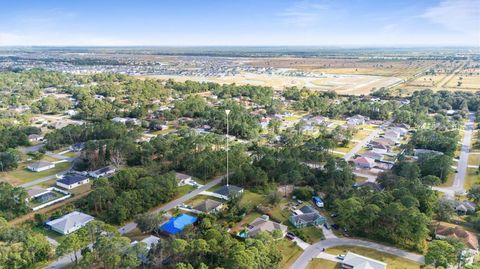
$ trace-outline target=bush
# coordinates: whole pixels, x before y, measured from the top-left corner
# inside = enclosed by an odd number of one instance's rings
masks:
[[[306,201],[308,200],[313,196],[314,192],[313,188],[309,186],[304,186],[306,187],[299,187],[294,189],[293,194],[296,198],[297,199],[303,200]]]

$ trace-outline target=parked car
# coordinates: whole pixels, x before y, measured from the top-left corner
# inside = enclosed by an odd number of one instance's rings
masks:
[[[296,239],[294,238],[297,236],[294,236],[296,235],[290,232],[287,232],[286,236],[285,237],[290,240]]]
[[[345,254],[341,254],[337,256],[337,259],[342,260],[344,260],[346,255]]]
[[[332,224],[331,227],[336,230],[338,230],[340,228],[338,224]]]
[[[329,224],[325,222],[323,226],[327,229],[330,230],[331,228]]]

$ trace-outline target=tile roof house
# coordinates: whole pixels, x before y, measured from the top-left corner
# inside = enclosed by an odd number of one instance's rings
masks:
[[[31,171],[35,172],[39,172],[47,170],[55,167],[55,164],[47,161],[38,161],[40,162],[35,162],[28,165],[27,168],[28,169]]]
[[[199,211],[206,213],[218,212],[223,206],[223,204],[222,203],[211,199],[206,199],[208,200],[203,201],[193,208],[196,210]]]
[[[233,185],[225,185],[216,191],[214,192],[221,197],[226,200],[228,200],[231,198],[237,197],[241,195],[244,191],[244,189],[240,187]]]
[[[354,159],[353,158],[353,162],[357,168],[371,169],[372,168],[375,166],[375,160],[368,157],[358,157]]]
[[[400,140],[400,136],[401,136],[399,132],[389,129],[391,130],[388,130],[384,133],[383,137],[387,139],[389,139],[395,142],[398,142]]]
[[[248,226],[247,236],[250,237],[255,237],[258,233],[263,232],[273,232],[274,230],[278,230],[282,232],[282,236],[286,236],[285,235],[288,229],[285,225],[275,222],[269,220],[269,216],[265,215],[264,215],[260,217],[251,222]]]
[[[66,174],[61,178],[57,180],[56,185],[66,189],[72,189],[77,187],[81,185],[89,183],[89,178],[86,176],[78,174]]]
[[[436,228],[435,233],[435,237],[439,239],[450,238],[456,238],[464,242],[467,247],[474,250],[478,250],[478,240],[477,236],[473,233],[466,230],[459,226],[453,226],[455,227],[450,226],[440,225]]]
[[[369,143],[369,147],[372,151],[380,153],[386,153],[391,150],[391,146],[385,144],[379,143],[375,141],[373,141]]]
[[[387,268],[387,264],[383,262],[360,255],[350,252],[348,252],[341,263],[342,268],[345,269],[385,269]]]
[[[77,211],[74,211],[60,218],[48,222],[45,224],[53,230],[64,235],[66,235],[76,231],[85,226],[86,224],[95,219],[91,216]]]

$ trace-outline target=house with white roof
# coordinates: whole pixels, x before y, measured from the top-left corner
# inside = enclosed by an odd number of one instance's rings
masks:
[[[74,211],[60,218],[47,222],[46,224],[51,229],[61,234],[66,235],[76,231],[85,226],[90,221],[94,220],[94,217],[77,211]]]
[[[39,172],[47,170],[55,167],[55,164],[47,161],[38,161],[40,162],[35,162],[28,165],[27,168],[29,170],[33,172]]]
[[[345,257],[341,264],[342,268],[345,269],[385,269],[387,268],[387,264],[383,262],[363,256],[350,252],[348,252]]]

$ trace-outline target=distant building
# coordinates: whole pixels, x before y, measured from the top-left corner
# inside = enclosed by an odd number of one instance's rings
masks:
[[[77,211],[74,211],[60,218],[48,222],[45,224],[53,230],[61,234],[66,235],[76,231],[85,226],[86,224],[95,219],[91,216]]]
[[[31,142],[36,142],[41,141],[45,138],[43,136],[36,134],[31,134],[28,136],[28,140]]]
[[[40,162],[35,162],[28,165],[27,168],[29,170],[35,172],[39,172],[47,170],[55,167],[55,164],[50,162],[44,161],[38,161]]]
[[[341,263],[342,268],[345,269],[385,269],[387,268],[387,264],[383,262],[363,256],[350,252],[348,252],[345,257],[343,261]]]
[[[370,119],[369,118],[361,115],[357,115],[347,118],[347,125],[353,126],[365,124],[366,121]]]
[[[310,206],[304,206],[298,210],[295,211],[289,218],[290,223],[297,228],[302,228],[308,226],[315,226],[322,225],[326,220],[319,212]]]
[[[56,185],[66,189],[72,189],[77,187],[81,185],[89,183],[89,178],[86,176],[78,174],[66,174],[61,178],[57,180]]]
[[[260,217],[251,222],[248,226],[247,237],[255,237],[258,233],[263,232],[272,232],[276,230],[282,231],[281,232],[284,237],[287,232],[288,229],[285,225],[275,222],[269,220],[269,216],[265,215],[264,215]]]
[[[478,250],[478,240],[477,236],[473,233],[466,230],[463,227],[459,226],[454,226],[438,225],[435,230],[435,237],[439,239],[452,238],[453,238],[457,239],[463,242],[466,246],[467,247],[473,250]]]

